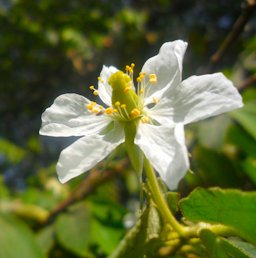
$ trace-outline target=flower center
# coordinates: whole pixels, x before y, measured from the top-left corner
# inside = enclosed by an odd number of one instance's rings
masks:
[[[142,109],[139,104],[139,100],[138,96],[134,90],[134,86],[131,77],[127,74],[121,71],[118,71],[110,76],[108,83],[111,85],[112,89],[112,104],[117,110],[122,120],[132,120],[138,117],[142,114]]]
[[[156,74],[147,74],[141,71],[136,79],[137,83],[137,89],[135,90],[133,79],[133,69],[135,65],[133,63],[129,66],[128,64],[125,69],[126,73],[118,71],[113,74],[108,78],[108,82],[112,89],[112,96],[111,98],[112,106],[105,108],[95,102],[92,102],[87,105],[87,109],[91,112],[97,115],[105,114],[113,117],[113,119],[125,122],[132,121],[138,122],[139,118],[142,123],[152,123],[152,119],[147,116],[144,101],[145,96],[147,96],[152,86],[153,88],[157,83],[157,78]],[[90,90],[92,90],[94,95],[96,96],[100,93],[93,86],[89,86]],[[157,104],[159,100],[152,96],[152,103]],[[98,80],[102,83],[106,83],[98,76]]]

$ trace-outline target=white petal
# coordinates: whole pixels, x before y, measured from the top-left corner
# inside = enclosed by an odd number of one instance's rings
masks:
[[[124,137],[122,128],[118,126],[104,136],[97,135],[93,136],[86,136],[79,139],[61,152],[59,160],[56,167],[59,179],[61,183],[64,183],[77,176],[78,176],[94,167],[98,163],[111,153],[111,151],[124,141]]]
[[[150,109],[147,110],[147,115],[157,121],[160,125],[173,126],[175,124],[173,120],[174,112],[174,110],[172,106],[172,102],[171,99],[167,98],[162,98],[155,106]]]
[[[181,122],[181,123],[185,124],[203,119],[211,116],[215,116],[228,111],[241,107],[243,105],[241,96],[230,80],[229,80],[221,73],[217,73],[211,75],[193,76],[183,81],[173,94],[171,98],[173,111],[169,111],[173,113],[173,121],[177,123]]]
[[[111,99],[112,93],[112,89],[110,85],[108,84],[108,80],[111,75],[118,71],[115,67],[111,66],[109,67],[103,66],[103,68],[100,74],[101,81],[100,79],[98,82],[98,90],[99,96],[102,100],[107,106],[111,106],[112,104]]]
[[[160,49],[159,54],[147,60],[142,69],[142,72],[146,72],[147,75],[152,73],[157,75],[157,80],[158,80],[157,84],[152,85],[149,89],[145,91],[145,103],[147,104],[152,102],[153,97],[160,99],[164,92],[169,88],[175,87],[181,82],[182,70],[182,63],[183,57],[187,47],[187,43],[180,40],[175,40],[177,41],[170,42],[163,44]]]
[[[53,104],[48,108],[45,111],[42,115],[42,124],[41,128],[39,132],[41,135],[56,136],[78,136],[95,134],[99,132],[104,128],[111,122],[110,118],[104,115],[98,116],[91,114],[87,109],[87,105],[91,102],[83,96],[76,94],[63,94],[56,98]]]
[[[184,137],[184,130],[182,125],[177,125],[176,127],[158,126],[151,125],[147,124],[140,124],[138,130],[136,137],[135,142],[142,150],[153,166],[170,189],[174,189],[177,188],[178,183],[185,174],[189,166],[185,144]]]

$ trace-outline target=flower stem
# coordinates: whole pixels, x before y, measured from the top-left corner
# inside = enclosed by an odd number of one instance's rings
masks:
[[[144,161],[144,167],[147,177],[150,189],[151,190],[153,199],[157,206],[161,214],[164,218],[181,237],[186,237],[186,231],[184,227],[179,223],[171,212],[159,187],[159,186],[154,170],[151,165],[147,158],[145,156]]]

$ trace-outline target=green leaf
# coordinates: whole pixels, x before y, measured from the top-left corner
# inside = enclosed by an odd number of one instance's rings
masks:
[[[203,244],[204,244],[207,250],[209,258],[217,258],[215,257],[222,258],[255,258],[256,256],[256,247],[249,243],[244,242],[240,240],[226,239],[216,236],[214,233],[207,229],[203,229],[199,234]]]
[[[25,150],[11,142],[5,139],[0,138],[0,154],[4,154],[7,159],[11,162],[13,163],[17,163],[21,161],[24,157],[26,153]]]
[[[159,214],[151,202],[149,206],[145,209],[142,215],[133,228],[127,233],[125,237],[120,243],[116,250],[108,258],[120,258],[118,257],[132,258],[136,257],[141,258],[143,257],[145,253],[149,253],[150,248],[150,255],[154,255],[154,253],[158,247],[157,240],[159,240],[159,235],[161,227]],[[151,248],[154,244],[154,249]],[[147,256],[150,257],[155,257],[153,256]],[[152,245],[147,245],[150,243]]]
[[[219,238],[213,233],[210,230],[206,229],[202,229],[200,233],[200,237],[207,250],[208,256],[206,257],[213,258],[230,258],[225,251],[221,245],[221,242]],[[244,257],[239,257],[242,258]]]
[[[255,185],[256,185],[256,159],[254,158],[247,158],[242,164],[243,167],[246,173]]]
[[[240,123],[244,128],[249,133],[256,139],[256,129],[255,131],[256,125],[256,101],[253,101],[246,103],[244,107],[238,110],[231,112],[230,115]]]
[[[42,229],[37,233],[36,238],[37,241],[39,245],[46,255],[47,254],[48,254],[52,248],[54,244],[55,239],[54,231],[54,227],[51,225]]]
[[[45,258],[44,254],[37,243],[33,234],[27,226],[17,219],[14,218],[9,215],[8,216],[0,215],[0,246],[1,244],[0,253],[0,258],[18,258],[16,257],[23,258]]]
[[[71,212],[59,215],[55,224],[56,228],[56,233],[57,239],[62,246],[68,250],[74,253],[83,257],[91,257],[90,251],[89,253],[88,248],[91,242],[90,236],[91,228],[91,218],[89,213],[85,207],[78,206]]]
[[[198,139],[200,144],[205,147],[216,150],[221,150],[221,149],[223,145],[227,129],[231,123],[231,119],[226,115],[220,115],[222,116],[215,117],[211,119],[202,121],[198,125]]]
[[[253,245],[249,243],[242,241],[238,239],[234,239],[230,238],[231,239],[222,239],[222,245],[228,254],[229,253],[234,255],[231,257],[235,257],[244,258],[242,257],[249,258],[256,258],[256,246]]]
[[[200,178],[206,185],[226,187],[237,187],[241,184],[241,180],[237,177],[236,173],[236,169],[231,161],[224,155],[212,150],[198,146],[191,155],[196,159],[198,168],[197,174]],[[232,180],[229,179],[232,178]]]
[[[255,216],[256,212],[256,192],[244,192],[237,190],[222,190],[218,188],[213,188],[208,190],[199,188],[192,192],[189,196],[181,201],[181,209],[185,218],[192,221],[199,222],[220,223],[231,227],[235,230],[245,239],[254,243],[256,243],[256,236],[255,232],[256,224]]]
[[[233,145],[235,145],[240,148],[243,152],[251,156],[256,157],[256,145],[253,137],[246,132],[242,127],[236,126],[232,126],[228,132],[227,137],[227,141]]]

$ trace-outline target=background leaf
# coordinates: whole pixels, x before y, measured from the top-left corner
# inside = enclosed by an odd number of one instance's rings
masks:
[[[255,131],[256,125],[256,119],[252,119],[252,117],[256,118],[256,101],[252,101],[247,103],[246,104],[243,108],[230,113],[232,117],[236,119],[244,128],[249,133],[256,139],[256,129]]]
[[[8,216],[4,215],[0,215],[0,258],[18,258],[16,257],[23,258],[45,258],[44,254],[37,243],[33,234],[27,226],[20,221],[8,215]]]

